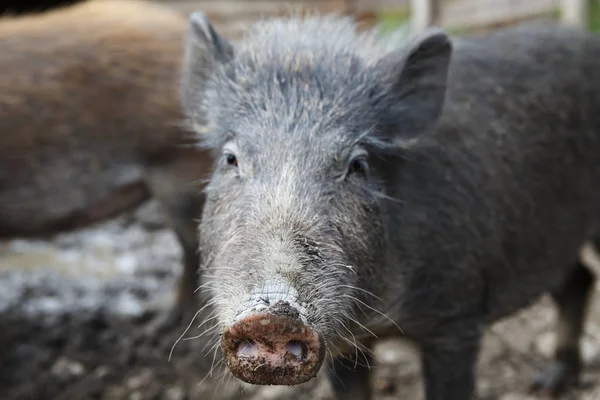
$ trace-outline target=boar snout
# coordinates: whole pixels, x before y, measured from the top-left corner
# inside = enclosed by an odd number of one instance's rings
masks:
[[[303,323],[299,317],[299,312],[291,307],[287,302],[280,301],[264,311],[252,313],[239,320],[224,330],[221,343],[227,365],[232,373],[238,378],[247,383],[265,385],[295,385],[306,382],[316,376],[324,360],[325,348],[323,337]]]

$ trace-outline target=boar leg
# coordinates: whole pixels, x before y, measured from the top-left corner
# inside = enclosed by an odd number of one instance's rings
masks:
[[[359,351],[359,357],[356,361],[356,355],[340,356],[334,359],[332,365],[328,371],[328,377],[334,393],[335,400],[371,400],[370,375],[370,370],[373,365],[372,357],[365,355],[364,357]],[[364,354],[368,352],[363,350]]]
[[[531,387],[532,391],[548,396],[554,397],[560,394],[570,386],[577,384],[581,368],[580,341],[585,323],[588,300],[591,296],[595,280],[593,273],[585,266],[578,262],[569,274],[565,282],[560,289],[551,294],[558,309],[558,320],[555,328],[556,334],[556,345],[554,359],[552,363],[536,377]]]
[[[147,170],[147,181],[153,196],[157,199],[166,217],[168,224],[175,233],[183,249],[183,269],[178,284],[176,301],[172,310],[160,325],[168,327],[181,322],[189,323],[189,319],[196,313],[200,305],[199,296],[203,293],[194,293],[200,285],[199,265],[200,259],[198,248],[198,224],[204,202],[204,196],[202,192],[201,177],[194,175],[206,170],[204,165],[197,165],[202,159],[198,160],[196,155],[191,154],[186,157],[182,156]]]
[[[439,327],[445,332],[457,335],[446,338],[442,337],[429,340],[420,344],[422,375],[423,373],[426,400],[472,400],[475,394],[475,366],[477,361],[481,340],[483,324],[471,325],[467,320],[460,323],[445,324]]]

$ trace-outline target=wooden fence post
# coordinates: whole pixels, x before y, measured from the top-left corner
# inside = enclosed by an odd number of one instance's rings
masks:
[[[426,28],[439,22],[440,6],[440,0],[411,0],[411,29],[415,32],[421,31]]]
[[[582,28],[587,28],[588,22],[589,0],[561,0],[561,22],[567,25],[574,26]]]

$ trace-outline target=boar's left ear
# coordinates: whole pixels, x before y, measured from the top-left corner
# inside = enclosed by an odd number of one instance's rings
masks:
[[[384,82],[386,103],[390,112],[387,130],[392,137],[388,138],[394,145],[407,146],[428,130],[432,129],[440,115],[444,104],[448,71],[452,50],[452,45],[449,37],[443,30],[436,28],[430,28],[414,38],[409,44],[389,53],[380,60],[375,66]]]
[[[187,113],[192,113],[196,108],[203,92],[203,88],[206,81],[218,65],[226,62],[232,58],[234,53],[234,47],[229,41],[219,35],[208,20],[207,16],[203,12],[197,11],[190,14],[188,22],[188,28],[185,43],[185,50],[182,64],[181,87],[180,87],[183,106]]]

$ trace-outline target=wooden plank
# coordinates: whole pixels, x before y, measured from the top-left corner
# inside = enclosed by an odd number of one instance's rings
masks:
[[[309,9],[318,10],[331,11],[340,10],[340,5],[343,6],[344,2],[334,1],[311,0],[297,1],[273,1],[265,0],[245,1],[241,0],[199,1],[188,0],[182,1],[161,2],[186,14],[197,10],[205,12],[208,15],[226,15],[234,18],[239,15],[249,15],[259,17],[262,15],[284,14],[294,10],[305,10]]]
[[[478,0],[463,0],[446,4],[441,13],[441,22],[443,26],[451,28],[463,28],[465,29],[508,24],[514,22],[551,14],[556,8],[556,0],[488,0],[484,1]]]
[[[391,10],[402,9],[400,10],[408,9],[412,0],[353,0],[356,7],[360,9],[370,9],[375,11],[378,10],[393,9]]]

